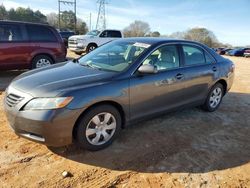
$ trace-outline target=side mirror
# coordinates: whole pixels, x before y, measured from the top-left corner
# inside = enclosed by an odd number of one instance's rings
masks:
[[[144,64],[146,65],[141,65],[138,70],[138,72],[146,74],[154,74],[158,72],[156,67],[150,64]]]

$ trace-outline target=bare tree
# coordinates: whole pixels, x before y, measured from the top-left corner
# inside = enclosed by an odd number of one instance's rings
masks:
[[[216,37],[213,32],[205,28],[193,28],[189,30],[185,33],[184,39],[192,40],[195,41],[200,42],[207,45],[207,46],[212,47],[214,43],[218,43],[218,39]]]
[[[58,14],[54,13],[51,13],[46,15],[47,17],[47,21],[50,25],[54,27],[58,27]]]
[[[142,37],[146,35],[146,34],[150,32],[150,27],[148,23],[141,21],[136,20],[127,27],[125,28],[123,32],[124,32],[125,37]]]
[[[173,34],[166,36],[170,38],[180,39],[184,39],[185,37],[185,32],[176,32],[172,33]]]

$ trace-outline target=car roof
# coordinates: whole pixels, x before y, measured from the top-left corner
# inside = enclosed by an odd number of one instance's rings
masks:
[[[161,37],[134,37],[132,38],[128,38],[118,39],[121,40],[125,40],[129,42],[138,42],[150,44],[150,45],[160,43],[169,43],[174,42],[195,44],[198,45],[205,46],[204,44],[197,42],[188,40],[176,39],[167,38]]]
[[[76,33],[73,31],[59,31],[59,33]]]
[[[12,23],[16,24],[20,24],[33,25],[38,25],[48,26],[52,27],[47,23],[36,23],[30,22],[16,21],[4,20],[0,20],[0,23],[10,24],[14,24]]]
[[[192,45],[197,45],[201,47],[207,51],[218,61],[225,59],[223,57],[218,54],[213,50],[207,46],[201,43],[193,41],[188,40],[174,39],[159,37],[137,37],[133,38],[129,38],[117,39],[119,41],[124,41],[134,43],[138,42],[139,43],[145,43],[147,44],[156,46],[167,43],[184,43]]]

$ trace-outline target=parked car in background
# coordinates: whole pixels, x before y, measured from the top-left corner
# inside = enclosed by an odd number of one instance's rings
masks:
[[[63,40],[66,47],[68,47],[68,41],[69,37],[73,36],[74,34],[75,36],[75,32],[71,31],[59,31],[59,33],[61,36]]]
[[[104,44],[119,38],[123,38],[123,35],[121,31],[117,30],[105,30],[101,32],[97,30],[94,30],[89,32],[85,35],[78,35],[72,36],[69,38],[68,45],[69,49],[79,55],[80,55],[84,52],[86,52],[88,53],[98,47]]]
[[[161,38],[127,38],[117,40],[104,45],[74,61],[55,65],[36,71],[26,72],[15,79],[7,88],[4,103],[7,117],[10,125],[17,134],[28,139],[51,146],[61,146],[69,144],[74,140],[83,148],[91,150],[98,150],[108,146],[118,136],[120,131],[130,123],[184,107],[201,106],[205,110],[211,112],[216,110],[220,105],[223,97],[231,87],[234,79],[234,63],[224,58],[205,45],[195,42],[180,40],[172,40]]]
[[[226,50],[225,48],[225,52],[224,55],[228,55],[228,53],[232,50],[234,49],[230,48],[227,48]]]
[[[50,65],[59,62],[65,61],[66,57],[66,48],[61,37],[55,28],[45,24],[38,24],[22,22],[10,21],[0,21],[0,70],[25,69],[31,69],[38,68]]]
[[[225,48],[223,49],[218,51],[218,54],[223,55],[224,55],[229,51],[233,49],[230,48]]]
[[[216,48],[215,51],[218,53],[222,50],[226,49],[223,47],[218,47],[220,48]]]
[[[244,52],[244,57],[250,57],[250,49],[246,50]]]
[[[230,50],[228,53],[228,55],[233,56],[243,56],[245,51],[248,50],[250,50],[250,48],[237,48],[239,49]]]

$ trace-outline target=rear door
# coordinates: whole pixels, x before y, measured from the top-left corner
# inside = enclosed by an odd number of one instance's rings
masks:
[[[27,55],[28,57],[27,51],[29,48],[28,40],[27,39],[27,35],[25,34],[25,30],[24,25],[19,24],[5,23],[0,23],[0,70],[20,69],[27,68]]]
[[[181,49],[182,55],[184,62],[184,66],[183,71],[185,83],[185,93],[186,103],[200,103],[204,101],[206,99],[209,89],[216,79],[218,78],[219,74],[219,67],[214,58],[207,52],[202,48],[198,46],[190,44],[183,44]]]
[[[38,54],[43,54],[50,55],[57,63],[57,60],[65,60],[66,53],[66,49],[65,49],[63,44],[61,43],[63,42],[61,37],[59,35],[60,39],[60,42],[57,37],[53,31],[49,26],[39,25],[27,25],[27,31],[29,38],[32,51],[31,56],[34,57]]]

